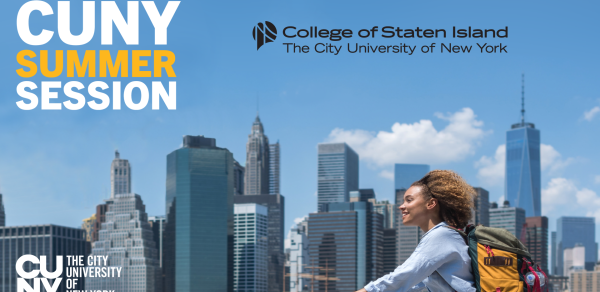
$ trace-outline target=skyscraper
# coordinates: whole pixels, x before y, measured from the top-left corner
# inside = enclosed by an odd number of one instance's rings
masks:
[[[268,292],[268,241],[267,222],[268,214],[267,207],[257,204],[234,204],[234,224],[235,228],[234,235],[234,292],[241,292],[250,291],[261,292]]]
[[[17,280],[18,276],[15,268],[17,260],[23,255],[46,256],[47,264],[47,270],[53,272],[57,270],[56,256],[63,256],[63,268],[62,275],[63,279],[60,284],[57,292],[61,292],[72,291],[72,289],[67,289],[65,283],[65,277],[67,266],[67,260],[65,256],[82,256],[87,257],[86,248],[86,243],[82,229],[47,224],[43,225],[0,227],[0,292],[13,292],[17,291]],[[39,265],[27,262],[23,265],[24,271],[31,271],[34,269],[39,269]],[[89,288],[82,278],[74,277],[78,280],[77,290],[83,290]],[[34,285],[33,280],[26,280],[32,288]],[[46,291],[41,284],[40,282],[40,291]]]
[[[289,256],[288,260],[289,272],[290,275],[289,280],[289,291],[292,292],[310,291],[310,280],[305,277],[301,277],[301,274],[308,274],[311,267],[308,238],[308,217],[304,217],[302,221],[293,226],[289,232],[286,247],[286,252]]]
[[[397,260],[397,233],[396,235],[397,230],[394,228],[387,228],[383,230],[383,274],[387,274],[392,272],[398,267]]]
[[[515,207],[511,207],[508,201],[505,201],[503,205],[499,207],[494,203],[489,210],[490,227],[500,228],[504,228],[510,232],[519,239],[523,241],[522,234],[522,229],[525,222],[525,211],[521,208]]]
[[[92,214],[89,218],[83,219],[82,228],[85,232],[85,237],[86,241],[90,242],[91,244],[92,240],[92,235],[95,223],[96,223],[96,214]]]
[[[397,207],[395,204],[391,204],[389,201],[385,200],[378,202],[373,194],[373,198],[366,200],[371,203],[373,207],[373,211],[382,215],[383,223],[383,273],[386,274],[392,272],[397,266],[397,233],[396,226],[397,214],[396,216]]]
[[[557,275],[557,253],[556,255],[557,247],[557,235],[556,231],[552,231],[551,234],[551,244],[550,248],[551,258],[551,274],[553,275]]]
[[[234,195],[244,195],[244,187],[245,173],[245,169],[244,167],[240,165],[238,161],[234,160]]]
[[[311,257],[311,266],[315,267],[314,274],[320,279],[314,283],[314,291],[348,291],[359,290],[371,281],[383,276],[383,253],[382,214],[372,212],[368,202],[349,202],[347,203],[331,203],[327,208],[328,212],[310,213],[308,222],[309,250]]]
[[[366,200],[372,204],[374,212],[382,214],[383,218],[383,228],[386,229],[391,228],[395,228],[396,222],[396,215],[397,207],[395,204],[391,204],[389,201],[385,200],[377,202],[375,197],[370,199]]]
[[[264,195],[238,196],[234,196],[234,204],[257,204],[262,205],[268,208],[268,265],[268,291],[273,292],[278,292],[283,290],[283,269],[285,261],[284,252],[284,224],[285,198],[279,194],[275,195],[263,194]]]
[[[164,245],[163,241],[164,237],[165,223],[166,219],[165,216],[152,216],[148,218],[148,222],[152,230],[153,234],[153,240],[157,249],[158,253],[159,264],[160,270],[160,276],[157,282],[160,288],[160,292],[165,290],[165,275],[163,267],[163,249]]]
[[[115,157],[111,164],[111,198],[118,194],[126,194],[131,193],[131,168],[128,160],[120,159],[120,155],[118,151],[115,151]]]
[[[269,183],[269,194],[280,194],[280,146],[279,141],[277,143],[268,145],[270,149],[269,158],[269,167],[270,171],[269,176],[270,174]]]
[[[324,206],[329,203],[344,202],[349,202],[349,191],[358,191],[359,173],[359,158],[355,151],[345,143],[319,143],[318,148],[318,209],[320,212],[325,211]]]
[[[548,257],[548,218],[544,216],[538,217],[526,217],[526,240],[523,242],[527,248],[533,261],[539,265],[545,272],[549,274]]]
[[[360,201],[369,202],[369,199],[375,199],[376,195],[373,189],[360,189],[357,191],[351,191],[349,194],[350,198],[349,202]],[[376,201],[371,202],[375,204]]]
[[[166,219],[165,216],[152,216],[148,218],[148,222],[152,230],[153,234],[153,238],[156,247],[158,251],[159,264],[162,269],[163,255],[163,239]]]
[[[395,190],[405,189],[406,191],[412,183],[420,179],[427,174],[430,170],[430,166],[423,164],[395,164],[394,174],[394,178]]]
[[[0,227],[3,226],[5,226],[5,212],[2,198],[2,194],[0,192]]]
[[[566,275],[570,277],[572,272],[585,270],[585,248],[582,244],[576,243],[575,247],[569,248],[564,249],[563,254],[563,275]]]
[[[226,149],[217,147],[215,139],[202,136],[183,136],[183,147],[171,152],[167,157],[166,206],[166,224],[164,233],[163,266],[165,270],[165,288],[167,292],[187,292],[199,290],[220,292],[233,291],[233,200],[234,184],[233,169],[234,161],[232,153]]]
[[[489,192],[481,187],[477,187],[473,189],[475,189],[477,196],[474,203],[475,207],[475,216],[471,219],[475,225],[481,224],[485,226],[490,226],[489,219]]]
[[[571,272],[569,284],[570,286],[570,292],[600,292],[600,266],[597,266],[594,271],[580,270],[576,270]]]
[[[523,85],[522,97],[521,122],[512,125],[511,130],[507,131],[506,136],[506,153],[505,198],[510,202],[511,206],[518,207],[524,209],[527,217],[541,216],[541,171],[540,148],[540,131],[536,129],[534,123],[525,123],[524,94],[524,87]]]
[[[107,205],[106,203],[104,204],[100,204],[96,206],[95,220],[93,223],[91,238],[90,242],[94,242],[98,240],[99,236],[99,232],[101,228],[101,224],[105,222],[106,220]]]
[[[269,194],[269,170],[270,166],[269,143],[268,137],[264,133],[263,123],[262,125],[258,114],[253,124],[251,133],[248,137],[248,141],[246,145],[246,155],[244,193],[246,195],[254,195]]]
[[[94,242],[92,248],[91,256],[108,256],[108,262],[105,266],[103,262],[95,266],[103,266],[120,269],[120,277],[85,277],[86,288],[92,290],[104,290],[150,292],[162,292],[162,287],[160,281],[162,275],[159,262],[158,252],[154,242],[152,230],[149,224],[145,207],[140,196],[132,193],[127,194],[121,193],[105,201],[108,207],[106,214],[106,222],[102,223],[98,241]]]
[[[430,171],[430,166],[422,164],[395,164],[394,182],[395,186],[395,205],[398,207],[402,205],[404,201],[404,195],[406,191],[412,183],[420,179]],[[423,233],[421,229],[417,226],[404,226],[402,223],[402,217],[401,212],[397,211],[396,214],[396,234],[397,238],[396,242],[397,246],[397,265],[402,265],[414,251],[420,240]]]
[[[553,253],[557,255],[557,271],[558,275],[567,276],[563,273],[564,269],[564,264],[563,253],[565,249],[574,247],[577,245],[581,245],[585,247],[585,270],[592,271],[597,261],[597,253],[598,249],[595,240],[595,218],[591,217],[559,217],[557,221],[556,249]]]

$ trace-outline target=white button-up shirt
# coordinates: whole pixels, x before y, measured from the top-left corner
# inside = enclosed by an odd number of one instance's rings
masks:
[[[391,273],[379,279],[368,284],[365,288],[368,292],[393,292],[420,291],[424,288],[436,292],[476,292],[472,273],[471,260],[468,254],[468,247],[460,234],[452,229],[444,227],[446,223],[442,222],[424,234],[416,249],[408,259]]]

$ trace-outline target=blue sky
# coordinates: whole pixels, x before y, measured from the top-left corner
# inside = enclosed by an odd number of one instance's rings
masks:
[[[133,191],[141,195],[150,215],[164,215],[166,155],[180,146],[182,135],[203,135],[217,139],[218,146],[228,148],[239,162],[245,163],[245,146],[256,111],[256,98],[260,95],[260,116],[270,141],[280,141],[282,149],[282,192],[286,199],[286,230],[294,220],[316,210],[316,146],[318,142],[347,140],[360,154],[360,188],[374,188],[379,199],[393,199],[393,182],[388,178],[394,163],[429,163],[434,168],[455,169],[473,185],[490,189],[490,200],[498,200],[503,194],[502,146],[511,124],[519,121],[521,74],[526,73],[526,119],[540,128],[543,147],[543,215],[549,216],[552,230],[559,215],[600,215],[600,153],[600,96],[597,19],[598,3],[590,1],[554,1],[536,2],[506,1],[501,4],[476,1],[362,2],[283,1],[221,2],[182,1],[170,25],[167,46],[153,45],[154,28],[140,6],[140,46],[127,46],[116,32],[113,46],[100,46],[99,14],[96,18],[96,34],[90,43],[77,48],[63,44],[57,35],[47,44],[39,47],[28,46],[17,36],[16,15],[24,1],[5,1],[1,10],[0,85],[0,183],[9,225],[52,223],[77,227],[110,192],[109,168],[116,148],[132,165]],[[25,80],[16,75],[16,54],[21,50],[169,49],[176,54],[177,110],[103,110],[21,111],[17,106],[16,85]],[[450,32],[452,27],[495,28],[509,27],[508,39],[361,39],[357,37],[337,43],[381,45],[447,43],[475,46],[471,54],[348,54],[287,54],[281,32],[275,42],[267,44],[257,51],[251,34],[254,24],[267,20],[273,22],[280,31],[284,26],[358,29],[389,25],[405,28],[443,28]],[[31,31],[56,30],[56,16],[32,15]],[[475,50],[478,41],[507,45],[508,54],[481,54]],[[73,34],[81,32],[81,3],[71,1]],[[110,78],[61,78],[57,81],[111,82]],[[296,43],[311,46],[326,39],[302,39]],[[166,1],[156,1],[159,11],[163,11]],[[48,80],[37,76],[30,80],[37,83]],[[57,1],[48,1],[56,12]],[[116,1],[124,12],[125,1]],[[127,83],[135,78],[116,79]]]

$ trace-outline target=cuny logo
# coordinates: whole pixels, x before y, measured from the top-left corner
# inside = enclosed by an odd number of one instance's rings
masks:
[[[277,35],[277,30],[275,26],[269,21],[265,21],[265,23],[260,22],[254,27],[253,32],[253,37],[257,44],[257,50],[266,43],[272,42],[276,39]]]
[[[23,255],[16,262],[16,270],[20,278],[17,278],[17,292],[40,292],[40,280],[47,292],[56,292],[58,289],[62,279],[58,277],[63,273],[63,261],[62,256],[56,256],[56,270],[50,273],[47,269],[47,263],[46,256],[40,256],[40,259],[33,255]],[[27,272],[24,270],[23,266],[25,262],[29,262],[40,265],[40,269]],[[27,279],[33,279],[33,288],[27,281]],[[48,279],[55,279],[52,285],[49,283]],[[40,273],[41,271],[42,278],[37,277]]]

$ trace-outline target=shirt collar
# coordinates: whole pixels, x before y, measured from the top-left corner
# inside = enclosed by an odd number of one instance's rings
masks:
[[[422,235],[421,239],[425,238],[425,236],[431,232],[433,230],[439,227],[445,226],[449,225],[444,221],[443,221],[439,223],[424,234]]]

